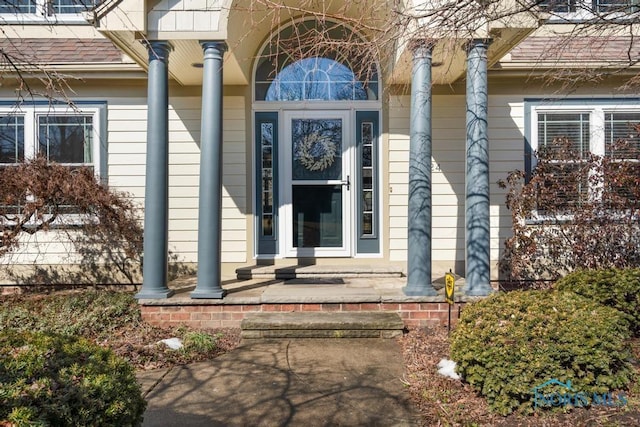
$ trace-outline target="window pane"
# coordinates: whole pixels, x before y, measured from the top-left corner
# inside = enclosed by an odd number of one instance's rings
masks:
[[[20,116],[0,116],[0,163],[14,163],[24,161],[24,118]]]
[[[274,136],[274,123],[266,122],[261,124],[262,171],[262,224],[262,236],[273,236],[273,215],[274,211],[273,202],[273,175],[272,152]]]
[[[91,116],[46,116],[38,118],[39,133],[38,136],[38,147],[40,154],[45,155],[48,160],[61,163],[84,164],[92,162],[92,135],[93,129]]]
[[[373,122],[367,121],[360,122],[361,151],[362,154],[361,165],[362,170],[361,175],[361,206],[362,236],[372,236],[374,228],[373,220],[375,210],[374,175],[375,149],[374,145],[375,141],[373,134]]]
[[[632,13],[638,11],[638,0],[594,0],[594,7],[597,12],[604,13],[613,13],[617,12],[622,13]]]
[[[5,14],[28,13],[36,13],[36,0],[0,0],[0,13]]]
[[[620,159],[630,157],[634,151],[640,150],[640,113],[605,113],[605,152],[607,156]]]
[[[292,140],[291,142],[293,151],[292,162],[292,180],[337,180],[342,179],[342,145],[343,131],[342,120],[338,119],[292,119]]]
[[[350,40],[354,37],[350,30],[340,26],[333,27],[329,24],[315,21],[305,21],[282,30],[261,53],[255,76],[255,99],[269,101],[334,100],[348,101],[357,100],[378,100],[378,78],[375,63],[364,50],[359,49],[349,52],[347,47],[338,50],[335,46],[348,46],[339,42],[346,39]]]
[[[50,0],[49,6],[50,8],[50,13],[57,14],[75,14],[92,9],[93,7],[101,2],[101,0]]]
[[[589,113],[574,113],[554,112],[554,113],[538,113],[538,155],[545,160],[544,164],[540,164],[536,167],[545,169],[537,171],[547,178],[539,189],[541,198],[537,208],[543,210],[552,207],[541,205],[542,200],[552,200],[555,207],[571,207],[585,200],[588,196],[588,168],[585,163],[578,161],[589,156]],[[542,197],[544,192],[546,196]]]
[[[539,4],[542,9],[553,12],[561,13],[576,12],[576,0],[547,0],[540,3]]]
[[[548,209],[553,210],[560,208],[571,208],[587,200],[588,196],[588,185],[589,169],[587,164],[576,162],[568,163],[555,163],[547,164],[542,174],[545,179],[538,188],[538,209],[543,211]]]
[[[605,170],[604,169],[606,188],[604,201],[612,206],[625,206],[629,201],[637,203],[640,197],[640,112],[631,112],[629,113],[605,113],[605,153],[607,157],[604,162]]]
[[[562,143],[568,141],[571,149],[575,151],[580,158],[585,158],[589,152],[589,113],[538,113],[538,149],[546,148],[552,150],[560,150],[568,148],[563,146]]]

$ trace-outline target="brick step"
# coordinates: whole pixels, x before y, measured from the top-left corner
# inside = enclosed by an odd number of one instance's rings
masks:
[[[290,266],[259,265],[237,268],[236,273],[238,280],[263,279],[280,279],[284,280],[293,279],[323,279],[356,278],[378,278],[403,277],[403,272],[401,268],[397,266],[373,266],[369,265],[359,266],[302,265]]]
[[[248,339],[281,338],[393,338],[403,335],[404,324],[398,313],[382,312],[290,312],[282,313],[260,312],[248,314],[241,322],[241,336]]]

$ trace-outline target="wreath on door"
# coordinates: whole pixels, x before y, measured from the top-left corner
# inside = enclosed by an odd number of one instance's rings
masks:
[[[309,171],[323,171],[328,168],[334,163],[336,154],[336,144],[329,135],[322,135],[319,131],[315,131],[304,136],[299,145],[298,157],[301,164]]]

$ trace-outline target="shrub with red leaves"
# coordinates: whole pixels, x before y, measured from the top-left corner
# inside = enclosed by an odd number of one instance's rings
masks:
[[[93,283],[114,283],[108,277],[115,271],[132,283],[140,267],[142,248],[142,228],[133,202],[127,194],[111,190],[95,176],[92,169],[83,167],[75,168],[49,162],[44,158],[40,157],[23,163],[0,169],[0,257],[18,249],[23,235],[51,231],[60,233],[73,244],[73,251],[80,256],[82,267],[78,273]],[[55,281],[50,271],[47,281]],[[78,279],[66,277],[63,281]]]
[[[537,164],[530,177],[518,170],[511,172],[505,180],[498,183],[507,190],[506,205],[511,212],[513,236],[506,239],[499,265],[504,278],[508,280],[534,280],[545,279],[554,280],[576,269],[626,268],[640,266],[640,147],[627,141],[619,140],[609,148],[607,156],[587,155],[576,152],[575,146],[569,139],[555,140],[553,147],[540,150],[537,154]],[[636,126],[636,131],[640,133],[640,126]]]

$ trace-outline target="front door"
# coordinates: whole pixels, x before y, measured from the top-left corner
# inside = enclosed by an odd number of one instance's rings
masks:
[[[284,212],[280,229],[284,232],[286,256],[299,257],[334,256],[351,256],[351,207],[352,203],[351,188],[351,155],[353,143],[349,137],[349,111],[337,111],[289,111],[284,113],[285,125],[284,150],[281,151],[283,168],[282,192]]]

